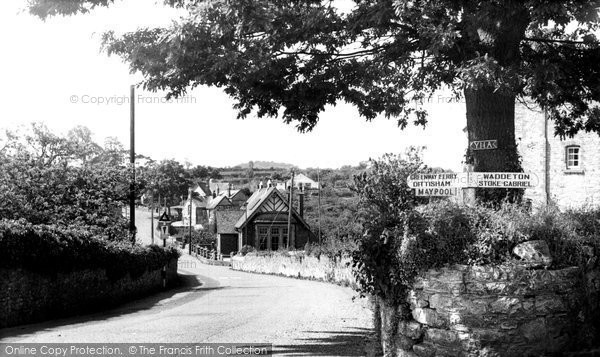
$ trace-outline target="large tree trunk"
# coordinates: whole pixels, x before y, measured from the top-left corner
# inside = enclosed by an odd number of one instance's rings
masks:
[[[489,88],[484,88],[476,90],[465,90],[467,126],[469,143],[484,140],[497,140],[497,149],[481,150],[474,150],[470,146],[467,152],[467,163],[472,164],[476,172],[522,172],[515,139],[515,96],[496,92]],[[478,198],[485,201],[497,202],[505,198],[514,201],[518,200],[522,194],[522,190],[506,189],[478,189],[476,193]]]

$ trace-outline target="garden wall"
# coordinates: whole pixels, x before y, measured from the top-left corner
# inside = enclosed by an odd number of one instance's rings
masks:
[[[319,257],[299,255],[286,255],[279,253],[261,255],[254,253],[249,253],[243,257],[235,256],[231,258],[231,269],[257,273],[281,275],[290,277],[311,279],[334,283],[346,286],[354,286],[356,285],[350,264],[351,258],[346,256],[346,257],[332,259],[324,255]]]
[[[16,269],[0,268],[0,328],[50,319],[95,310],[120,303],[162,288],[164,274],[162,269],[144,271],[140,276],[133,278],[128,273],[118,279],[110,279],[105,269],[96,268],[63,273],[59,272],[47,275],[20,268]],[[168,261],[166,273],[166,281],[169,285],[174,282],[177,276],[177,258]]]
[[[600,275],[596,272],[586,275],[583,281],[581,271],[575,267],[558,270],[530,270],[515,265],[502,267],[480,266],[467,267],[458,265],[454,267],[428,271],[417,280],[408,298],[410,316],[400,319],[401,310],[387,306],[380,300],[376,310],[380,313],[381,338],[387,355],[412,356],[541,356],[574,349],[573,343],[582,337],[574,335],[582,332],[581,324],[590,311],[583,311],[587,307],[598,311],[598,292],[600,288]]]

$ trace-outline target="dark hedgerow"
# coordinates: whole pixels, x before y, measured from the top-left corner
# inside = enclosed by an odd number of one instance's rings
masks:
[[[109,278],[113,280],[119,279],[129,273],[132,278],[138,277],[148,270],[156,270],[163,266],[170,260],[179,256],[179,252],[173,248],[164,249],[157,246],[132,246],[126,243],[110,242],[94,236],[84,229],[60,227],[49,225],[33,225],[23,220],[0,220],[0,253],[0,268],[6,268],[10,269],[19,268],[49,275],[87,269],[105,269]]]

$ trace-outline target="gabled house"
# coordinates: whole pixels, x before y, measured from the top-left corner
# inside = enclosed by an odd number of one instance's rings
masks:
[[[212,195],[212,193],[209,187],[210,183],[200,182],[199,182],[193,186],[191,191],[196,193],[198,197],[203,198],[201,199],[207,198]]]
[[[245,245],[250,245],[259,250],[275,250],[288,247],[288,240],[290,249],[302,249],[307,242],[315,241],[314,234],[310,231],[310,227],[300,214],[293,207],[291,211],[291,229],[288,233],[288,203],[284,195],[274,187],[259,188],[247,201],[234,227],[238,234],[238,249]]]
[[[193,227],[197,230],[202,229],[208,226],[208,219],[209,217],[207,209],[207,203],[205,199],[198,197],[193,197],[192,199],[188,198],[185,202],[182,207],[182,220],[171,224],[176,227],[188,227],[190,224],[190,215],[189,213],[190,201],[192,206],[191,219],[191,223]]]
[[[238,208],[242,206],[247,201],[249,197],[244,191],[240,190],[231,190],[229,191],[228,192],[228,197],[233,206],[238,207]]]
[[[295,176],[293,181],[294,187],[306,189],[318,189],[319,187],[319,183],[313,180],[307,176],[301,173],[300,173],[296,175]],[[291,179],[286,182],[286,184],[285,188],[289,187],[292,184]]]

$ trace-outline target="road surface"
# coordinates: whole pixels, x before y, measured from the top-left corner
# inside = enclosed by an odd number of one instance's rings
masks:
[[[351,300],[355,294],[351,289],[320,282],[246,273],[231,270],[227,267],[208,266],[200,263],[194,258],[185,255],[180,258],[179,271],[185,284],[178,288],[126,304],[118,308],[105,312],[0,330],[0,342],[84,342],[163,343],[167,342],[200,343],[273,343],[276,355],[311,356],[365,356],[365,337],[371,333],[371,314],[364,299]]]

